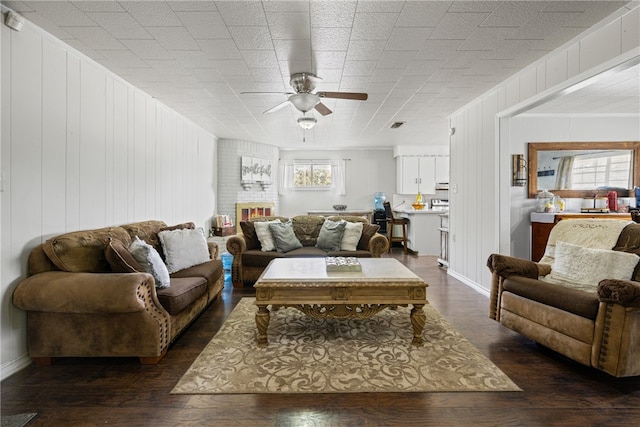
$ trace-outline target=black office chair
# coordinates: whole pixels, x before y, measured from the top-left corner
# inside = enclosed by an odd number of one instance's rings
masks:
[[[404,252],[406,254],[408,253],[407,238],[407,226],[409,223],[409,219],[405,218],[395,218],[389,202],[386,201],[383,203],[385,211],[387,223],[387,235],[389,242],[389,253],[391,250],[391,248],[394,242],[401,242],[403,246]],[[402,226],[402,237],[393,237],[393,231],[394,225],[398,225]]]

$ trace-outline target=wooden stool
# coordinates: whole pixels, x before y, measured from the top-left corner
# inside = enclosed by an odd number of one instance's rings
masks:
[[[408,253],[407,238],[407,226],[410,220],[406,218],[395,218],[389,202],[385,202],[383,203],[386,215],[387,225],[387,234],[389,242],[389,251],[390,253],[394,241],[395,242],[402,242],[404,251],[405,255]],[[393,225],[398,225],[402,226],[402,237],[398,236],[397,238],[393,236]]]

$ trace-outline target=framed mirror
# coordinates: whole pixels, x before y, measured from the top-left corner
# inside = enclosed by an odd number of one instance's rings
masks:
[[[634,197],[633,187],[640,184],[640,141],[623,141],[621,142],[566,142],[528,143],[528,198],[535,198],[538,192],[545,189],[563,198],[577,198],[599,196],[606,196],[607,192],[613,190],[617,191],[619,197]]]

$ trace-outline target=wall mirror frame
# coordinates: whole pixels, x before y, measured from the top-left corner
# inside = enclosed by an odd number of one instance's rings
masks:
[[[618,141],[616,142],[546,142],[542,143],[534,142],[528,143],[528,198],[535,198],[539,192],[538,185],[538,153],[541,151],[565,151],[583,150],[587,151],[600,150],[632,150],[632,165],[631,165],[633,184],[640,185],[640,141]],[[548,188],[548,190],[560,197],[567,198],[575,198],[592,197],[595,193],[599,196],[606,196],[606,190],[591,189],[583,190],[564,190]],[[633,186],[625,191],[618,191],[618,197],[634,197]]]

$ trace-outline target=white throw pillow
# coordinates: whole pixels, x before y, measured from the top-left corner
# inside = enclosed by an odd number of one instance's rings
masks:
[[[350,222],[346,221],[346,224],[342,238],[340,250],[347,251],[355,251],[357,247],[362,234],[363,227],[363,223],[359,222]]]
[[[618,251],[588,248],[564,242],[557,241],[555,251],[555,259],[553,263],[551,273],[544,277],[544,280],[565,285],[575,284],[579,289],[595,291],[599,282],[604,279],[612,279],[627,280],[631,279],[635,268],[640,258],[636,254]]]
[[[278,219],[271,221],[258,221],[254,222],[254,225],[257,237],[261,245],[261,250],[266,252],[276,250],[275,242],[268,224],[274,223],[278,223],[282,222]]]
[[[168,288],[170,284],[169,272],[161,257],[154,247],[150,245],[136,236],[129,248],[130,253],[145,271],[154,277],[156,288]]]
[[[172,273],[209,261],[210,257],[206,239],[202,228],[196,229],[180,229],[164,231],[157,234],[164,250],[166,264],[169,272]]]

